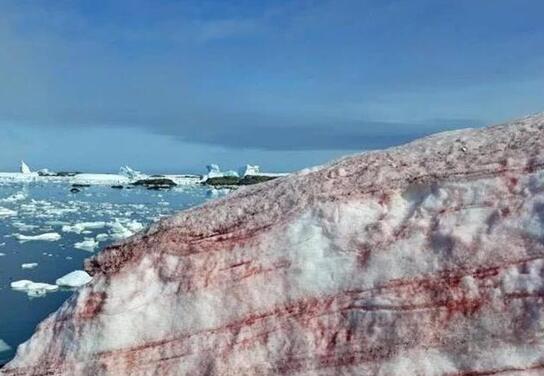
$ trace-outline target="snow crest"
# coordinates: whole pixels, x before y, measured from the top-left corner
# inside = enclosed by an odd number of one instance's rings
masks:
[[[322,375],[400,376],[411,375],[538,375],[544,371],[544,241],[544,115],[539,115],[492,128],[437,134],[397,148],[348,157],[334,163],[231,193],[226,197],[162,220],[151,228],[97,254],[85,266],[93,279],[39,326],[32,339],[18,348],[16,358],[0,371],[4,375]]]

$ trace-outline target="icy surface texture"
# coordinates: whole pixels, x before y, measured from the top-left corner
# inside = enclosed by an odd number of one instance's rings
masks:
[[[94,278],[38,327],[32,339],[19,347],[16,358],[0,372],[7,375],[361,375],[539,375],[544,374],[544,116],[540,115],[485,129],[443,133],[396,148],[349,157],[328,165],[239,190],[223,198],[167,219],[117,245],[108,248],[90,260],[85,268]]]

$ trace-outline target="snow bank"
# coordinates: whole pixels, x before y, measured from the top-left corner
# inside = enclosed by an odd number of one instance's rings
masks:
[[[1,371],[13,376],[98,374],[104,376],[153,375],[357,375],[361,376],[540,375],[543,368],[544,256],[544,114],[501,126],[436,135],[397,148],[348,157],[329,165],[297,173],[267,184],[244,188],[220,200],[214,200],[161,221],[144,233],[112,246],[88,259],[85,269],[94,279],[39,326],[30,341],[20,346],[16,358]]]
[[[90,275],[84,271],[80,270],[75,271],[71,272],[60,278],[56,280],[56,285],[63,287],[75,288],[83,286],[89,283],[93,279]]]

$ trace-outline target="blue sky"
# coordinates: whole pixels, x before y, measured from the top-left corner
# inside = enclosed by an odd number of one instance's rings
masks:
[[[246,163],[257,163],[269,170],[290,170],[325,162],[340,155],[397,144],[438,130],[480,126],[544,110],[544,24],[541,20],[544,3],[538,0],[506,0],[306,1],[167,1],[163,0],[69,1],[41,1],[9,0],[0,2],[0,170],[14,170],[20,158],[37,168],[115,171],[122,163],[151,172],[200,171],[205,163],[216,162],[230,168]]]

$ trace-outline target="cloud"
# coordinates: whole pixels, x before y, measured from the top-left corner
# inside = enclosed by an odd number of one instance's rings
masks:
[[[135,0],[96,5],[92,2],[54,2],[46,6],[17,2],[0,3],[0,126],[33,125],[46,129],[123,127],[129,132],[133,127],[185,141],[236,148],[258,148],[268,150],[356,150],[393,145],[438,130],[481,125],[480,121],[471,120],[459,122],[456,118],[491,119],[537,111],[542,85],[540,44],[544,39],[538,12],[519,11],[517,7],[497,6],[495,10],[461,1],[441,9],[428,0],[419,0],[414,3],[339,1],[275,2],[263,6],[261,2],[150,2]],[[481,14],[490,14],[492,20],[481,21]],[[498,81],[512,82],[510,86],[497,86]],[[429,117],[446,120],[426,121]],[[503,20],[504,13],[512,16]]]

